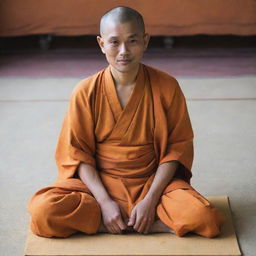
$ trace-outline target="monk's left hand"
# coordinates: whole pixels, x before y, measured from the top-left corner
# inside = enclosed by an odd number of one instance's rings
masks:
[[[155,218],[156,206],[150,199],[145,198],[137,204],[133,209],[128,223],[127,225],[129,226],[133,226],[133,227],[137,232],[146,234],[148,233],[150,228],[154,222]]]

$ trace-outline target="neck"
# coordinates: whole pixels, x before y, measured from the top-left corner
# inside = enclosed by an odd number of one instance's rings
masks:
[[[139,68],[139,64],[137,67],[129,72],[120,72],[112,67],[111,65],[110,67],[111,73],[112,75],[116,86],[129,86],[135,83],[136,78],[138,73]]]

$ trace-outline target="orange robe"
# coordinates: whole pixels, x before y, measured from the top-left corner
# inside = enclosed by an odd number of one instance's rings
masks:
[[[156,209],[156,219],[160,218],[164,223],[174,230],[177,235],[182,236],[189,232],[194,232],[205,237],[213,237],[219,234],[224,218],[213,205],[212,205],[190,185],[191,169],[193,158],[193,133],[186,105],[185,99],[176,79],[169,75],[146,65],[140,64],[135,86],[124,109],[120,105],[111,73],[109,67],[94,75],[81,81],[73,90],[63,123],[56,150],[55,158],[58,169],[58,179],[54,185],[39,190],[29,201],[29,211],[31,215],[31,230],[38,235],[48,237],[65,237],[79,231],[89,234],[96,234],[101,222],[101,213],[99,205],[87,187],[77,176],[76,171],[78,166],[82,162],[92,165],[98,170],[103,184],[112,198],[119,204],[124,219],[129,217],[134,206],[145,197],[153,181],[157,169],[160,164],[174,160],[179,161],[180,164],[173,179],[163,192]]]

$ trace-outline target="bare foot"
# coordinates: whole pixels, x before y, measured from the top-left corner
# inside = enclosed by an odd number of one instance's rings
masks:
[[[102,223],[101,223],[100,227],[98,231],[100,233],[110,233],[108,231]],[[126,232],[134,232],[136,231],[132,228],[134,227],[128,227],[123,231]]]
[[[174,235],[175,231],[170,228],[159,219],[160,220],[155,221],[151,227],[149,231],[149,233],[173,233]]]
[[[152,225],[149,231],[149,233],[176,233],[173,230],[166,225],[160,220],[156,220]],[[109,233],[102,223],[101,223],[100,227],[98,231],[100,233]],[[138,232],[134,230],[133,227],[127,227],[125,231],[126,232]]]

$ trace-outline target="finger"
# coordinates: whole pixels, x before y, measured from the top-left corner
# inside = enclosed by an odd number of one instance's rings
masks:
[[[147,234],[149,231],[154,221],[154,218],[150,217],[148,217],[146,225],[145,225],[143,233]]]
[[[149,219],[143,218],[142,218],[141,222],[138,228],[138,232],[141,233],[143,233],[146,226],[147,226],[148,220]]]
[[[131,213],[131,215],[129,221],[127,225],[130,226],[134,226],[134,225],[136,221],[136,212],[134,209]]]
[[[122,220],[121,216],[116,219],[118,220],[115,220],[112,224],[113,228],[115,231],[115,232],[120,234],[121,232],[122,234],[122,228],[120,223],[123,223],[124,226],[124,224]]]
[[[110,226],[106,226],[107,231],[112,234],[114,234],[114,231],[112,227]]]
[[[123,220],[121,216],[120,217],[117,222],[117,224],[121,230],[125,230],[127,227],[127,226]]]
[[[148,234],[151,227],[153,223],[152,221],[148,221],[148,222],[145,228],[144,227],[144,232],[142,233],[147,234]]]
[[[114,234],[121,233],[121,231],[119,227],[117,226],[119,225],[114,225],[113,223],[112,228],[112,230]]]
[[[142,221],[142,217],[140,217],[136,216],[136,221],[134,225],[134,229],[138,231]]]
[[[112,226],[113,226],[115,231],[117,232],[115,233],[121,233],[123,232],[121,231],[126,229],[126,226],[123,220],[121,213],[112,221]]]
[[[110,232],[108,233],[114,234],[118,232],[118,229],[116,229],[115,224],[111,223],[109,223],[106,227],[108,228],[106,229]]]

